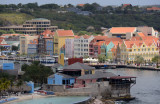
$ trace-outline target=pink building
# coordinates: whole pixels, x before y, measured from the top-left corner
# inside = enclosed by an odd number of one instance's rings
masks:
[[[65,57],[69,58],[73,58],[74,54],[74,39],[66,39],[65,42]]]

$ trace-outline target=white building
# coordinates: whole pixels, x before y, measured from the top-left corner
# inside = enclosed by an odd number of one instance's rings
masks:
[[[76,37],[74,40],[74,57],[80,57],[89,56],[89,44],[94,38],[94,36],[93,36],[83,35],[85,36]]]
[[[74,57],[74,39],[66,39],[65,42],[65,56],[66,58],[70,58]]]

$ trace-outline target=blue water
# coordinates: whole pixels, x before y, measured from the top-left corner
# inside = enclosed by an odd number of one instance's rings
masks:
[[[71,104],[81,101],[83,101],[89,98],[90,97],[84,96],[61,96],[59,97],[54,97],[40,98],[34,99],[26,100],[19,102],[15,102],[11,104]]]

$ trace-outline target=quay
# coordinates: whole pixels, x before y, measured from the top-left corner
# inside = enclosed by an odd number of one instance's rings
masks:
[[[122,68],[131,68],[136,69],[149,70],[156,71],[160,71],[160,68],[156,68],[151,66],[139,66],[131,65],[121,64],[117,64],[103,63],[85,63],[88,65],[96,68],[97,69],[103,68],[108,69]]]

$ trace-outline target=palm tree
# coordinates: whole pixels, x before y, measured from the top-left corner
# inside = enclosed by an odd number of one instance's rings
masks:
[[[144,62],[144,58],[143,57],[139,55],[140,56],[136,56],[135,59],[135,63],[138,65],[142,64]]]

